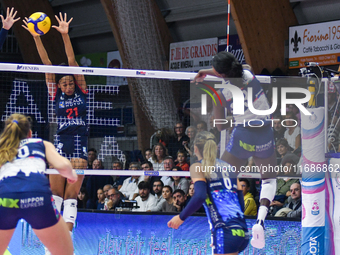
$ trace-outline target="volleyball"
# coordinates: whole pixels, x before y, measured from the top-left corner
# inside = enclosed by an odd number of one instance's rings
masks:
[[[29,18],[27,22],[28,29],[33,33],[35,34],[42,35],[46,34],[50,29],[51,25],[51,21],[50,19],[45,13],[41,12],[35,12],[37,13],[33,13]]]

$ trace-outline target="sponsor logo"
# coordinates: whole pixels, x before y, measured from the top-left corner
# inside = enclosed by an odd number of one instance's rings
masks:
[[[37,67],[29,66],[17,65],[17,70],[39,70],[39,68]]]
[[[19,208],[18,204],[19,200],[19,199],[4,198],[0,198],[0,206],[8,208]]]
[[[65,108],[65,102],[63,101],[61,102],[59,102],[59,108]]]
[[[90,69],[83,69],[82,72],[85,73],[94,73],[94,70]]]
[[[77,174],[83,175],[84,174],[84,170],[75,170]]]
[[[317,215],[320,213],[319,206],[319,204],[317,200],[314,200],[313,205],[311,210],[311,214],[316,216]]]
[[[253,151],[255,151],[255,145],[251,145],[246,143],[244,143],[241,141],[239,141],[240,148],[241,146],[244,150],[252,152]]]
[[[44,197],[32,197],[30,198],[20,199],[20,208],[26,208],[39,207],[44,205]]]
[[[318,243],[319,242],[315,239],[318,237],[310,237],[309,246],[309,250],[310,254],[319,254]]]
[[[241,229],[231,229],[233,237],[234,236],[245,237],[245,234],[243,230]]]
[[[146,75],[146,72],[142,71],[136,71],[136,75]]]
[[[300,38],[298,34],[296,30],[293,38],[291,38],[291,44],[295,45],[294,46],[293,50],[296,54],[299,50],[298,44],[301,43],[301,36]]]
[[[144,171],[144,175],[147,176],[159,176],[159,172],[157,171]]]

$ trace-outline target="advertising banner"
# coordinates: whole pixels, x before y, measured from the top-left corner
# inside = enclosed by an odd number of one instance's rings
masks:
[[[300,68],[305,66],[305,62],[317,62],[320,66],[325,65],[335,65],[340,63],[340,20],[335,21],[299,26],[294,26],[289,28],[289,68]]]
[[[210,38],[208,39],[197,40],[174,43],[170,43],[169,70],[172,71],[197,71],[203,68],[211,68],[211,62],[212,58],[217,52],[217,38]]]

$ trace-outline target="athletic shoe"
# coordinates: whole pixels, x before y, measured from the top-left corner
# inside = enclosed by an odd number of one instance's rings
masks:
[[[257,223],[253,226],[252,230],[252,234],[251,245],[256,248],[261,249],[265,246],[264,226],[263,224],[264,224],[262,220],[261,221],[257,221]]]

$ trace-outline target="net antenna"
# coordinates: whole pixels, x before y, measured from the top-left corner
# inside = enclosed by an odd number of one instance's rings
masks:
[[[227,28],[227,42],[226,51],[229,52],[229,41],[230,25],[230,0],[228,0],[228,13]]]

